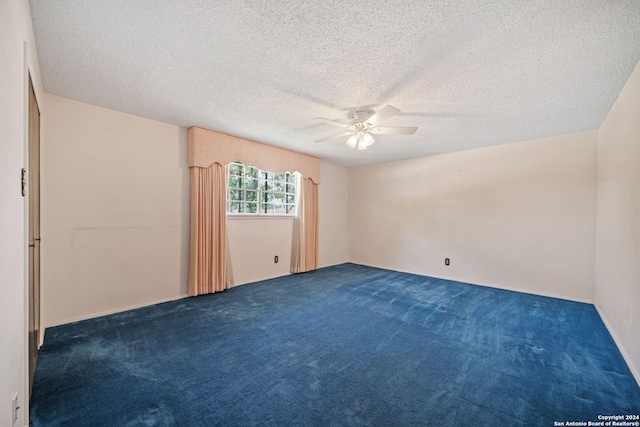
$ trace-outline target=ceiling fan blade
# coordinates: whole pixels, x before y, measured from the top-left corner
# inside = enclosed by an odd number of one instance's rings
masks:
[[[413,134],[417,131],[418,127],[375,127],[370,130],[371,133],[376,134]]]
[[[336,137],[350,135],[354,132],[348,131],[347,132],[343,132],[327,137],[314,141],[315,142],[322,142]]]
[[[313,120],[318,120],[326,123],[338,126],[345,128],[350,129],[352,125],[347,123],[339,122],[341,121],[332,120],[320,117],[317,117]]]
[[[401,110],[389,105],[387,105],[381,109],[381,110],[374,114],[365,121],[373,126],[375,126],[394,115],[398,114]]]

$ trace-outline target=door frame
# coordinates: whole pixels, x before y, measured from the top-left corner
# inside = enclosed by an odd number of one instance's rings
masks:
[[[28,115],[27,124],[27,141],[28,147],[26,159],[27,169],[27,245],[27,299],[26,303],[27,311],[27,354],[28,388],[27,392],[30,397],[32,388],[38,352],[41,342],[41,290],[41,219],[41,137],[41,114],[39,104],[36,96],[31,73],[28,73],[27,111]],[[37,140],[33,140],[35,131]]]

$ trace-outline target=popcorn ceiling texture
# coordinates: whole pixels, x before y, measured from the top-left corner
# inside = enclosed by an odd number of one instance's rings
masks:
[[[308,154],[339,165],[354,166],[436,154],[583,131],[598,129],[640,57],[640,0],[444,1],[373,0],[361,1],[280,1],[246,0],[240,1],[70,0],[66,1],[30,0],[45,92],[185,127],[197,126]],[[403,111],[382,124],[390,126],[419,126],[415,135],[377,135],[375,144],[364,152],[347,148],[345,136],[317,144],[312,141],[340,132],[339,128],[312,120],[317,117],[346,120],[354,109],[364,107],[375,111],[389,103]]]

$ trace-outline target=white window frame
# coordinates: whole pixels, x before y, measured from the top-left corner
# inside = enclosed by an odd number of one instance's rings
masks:
[[[255,167],[245,165],[240,162],[233,162],[228,165],[226,188],[226,216],[241,217],[276,217],[280,216],[291,217],[295,215],[296,205],[298,197],[299,180],[297,173],[275,173],[261,170]],[[255,204],[256,212],[246,212],[247,204]],[[243,195],[232,200],[231,196],[235,192]],[[255,193],[255,198],[247,198],[247,194]],[[237,211],[232,208],[233,204],[239,204]],[[247,175],[249,169],[255,171],[252,175]],[[242,170],[241,174],[234,173],[238,168]],[[234,177],[237,185],[231,185]]]

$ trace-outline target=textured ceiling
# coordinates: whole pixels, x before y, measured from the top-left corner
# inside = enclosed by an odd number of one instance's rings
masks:
[[[640,56],[640,0],[542,0],[538,1],[390,0],[184,1],[130,0],[30,0],[45,92],[185,127],[198,126],[317,156],[334,164],[353,166],[417,157],[569,133],[598,129]],[[313,117],[347,120],[351,111],[363,107],[376,111],[388,103],[403,111],[382,124],[390,126],[419,126],[415,135],[377,135],[375,144],[364,152],[348,148],[343,137],[316,144],[312,141],[341,131],[331,125],[314,121]]]

